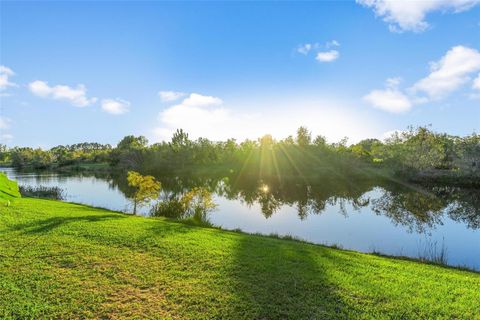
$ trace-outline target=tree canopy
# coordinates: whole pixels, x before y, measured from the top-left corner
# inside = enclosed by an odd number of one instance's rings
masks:
[[[157,198],[158,198],[161,187],[161,184],[152,176],[148,175],[144,176],[134,171],[129,171],[127,177],[128,185],[133,188],[134,188],[134,192],[130,196],[132,200],[134,205],[133,212],[135,215],[137,212],[137,207],[142,206]]]
[[[17,167],[50,168],[93,163],[107,164],[113,169],[155,173],[162,172],[173,172],[177,170],[198,170],[202,168],[213,168],[217,170],[242,170],[247,172],[276,175],[305,175],[320,170],[362,170],[364,166],[369,166],[373,169],[384,169],[403,176],[422,176],[439,177],[443,176],[464,177],[470,179],[480,176],[480,136],[474,133],[463,137],[453,136],[432,131],[429,127],[410,128],[402,132],[396,132],[383,141],[372,138],[349,145],[347,139],[330,143],[322,136],[318,136],[313,139],[310,131],[305,127],[300,127],[297,131],[295,137],[291,136],[278,141],[268,134],[256,140],[246,140],[238,143],[234,138],[223,141],[214,141],[204,138],[192,140],[186,132],[180,129],[174,133],[171,141],[148,145],[148,140],[142,136],[126,136],[113,148],[109,145],[94,143],[83,143],[66,146],[57,146],[48,150],[21,147],[7,148],[3,145],[0,149],[0,161]]]

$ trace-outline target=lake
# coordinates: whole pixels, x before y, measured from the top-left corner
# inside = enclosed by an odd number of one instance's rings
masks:
[[[480,190],[440,186],[422,187],[389,181],[354,181],[332,177],[310,181],[306,179],[288,180],[248,178],[231,176],[219,177],[192,177],[184,178],[163,176],[158,178],[162,183],[164,195],[181,193],[195,186],[207,187],[213,194],[218,207],[209,216],[209,221],[214,225],[227,229],[238,229],[250,233],[288,235],[319,244],[334,245],[345,249],[419,258],[433,258],[445,252],[448,264],[480,270]],[[131,206],[126,196],[130,192],[123,175],[83,173],[20,172],[10,168],[0,168],[21,185],[30,186],[57,186],[65,191],[65,200],[120,211],[131,212]],[[141,208],[141,214],[148,215],[149,208]]]

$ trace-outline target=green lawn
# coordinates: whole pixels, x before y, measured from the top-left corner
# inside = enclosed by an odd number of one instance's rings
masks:
[[[164,319],[201,319],[214,318],[237,319],[416,319],[429,318],[452,319],[480,319],[480,274],[403,260],[392,259],[296,242],[192,226],[164,219],[133,217],[90,207],[46,200],[18,199],[9,207],[0,207],[0,319],[38,319],[43,318],[66,319],[90,318],[109,319]]]

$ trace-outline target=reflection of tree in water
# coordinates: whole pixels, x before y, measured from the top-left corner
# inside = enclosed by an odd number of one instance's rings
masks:
[[[441,200],[434,195],[429,193],[420,192],[416,190],[408,189],[405,190],[396,189],[392,190],[383,190],[383,194],[379,197],[372,200],[372,210],[378,214],[382,214],[390,218],[396,224],[407,226],[412,231],[425,232],[426,228],[432,228],[437,224],[442,224],[441,219],[445,205]]]
[[[269,192],[269,188],[267,187],[260,187],[260,191],[257,200],[261,206],[261,210],[265,217],[268,218],[280,209],[283,204],[282,203],[279,199],[275,198],[273,194]]]
[[[342,213],[346,214],[346,207],[348,203],[355,209],[368,205],[370,199],[365,199],[364,194],[373,188],[375,184],[370,181],[359,181],[355,183],[345,180],[341,180],[337,178],[327,177],[318,181],[309,181],[305,179],[289,179],[265,178],[261,179],[251,176],[238,176],[223,180],[221,188],[217,188],[217,193],[226,198],[232,200],[239,200],[244,204],[248,206],[259,204],[265,217],[269,217],[279,210],[282,206],[289,206],[297,209],[298,216],[302,219],[306,218],[309,214],[319,214],[323,212],[327,206],[338,205]]]
[[[442,223],[442,218],[446,215],[455,221],[464,223],[470,228],[475,229],[480,228],[480,189],[467,189],[438,186],[431,187],[407,186],[375,179],[359,179],[337,176],[317,177],[311,180],[303,178],[281,179],[270,177],[261,179],[256,176],[243,175],[217,176],[207,174],[203,175],[175,176],[163,176],[157,177],[162,183],[164,197],[178,197],[195,187],[201,187],[230,200],[238,200],[249,207],[259,203],[263,215],[268,218],[277,212],[284,206],[288,206],[296,208],[299,218],[304,219],[310,215],[323,213],[327,207],[337,206],[341,214],[347,216],[349,210],[359,210],[364,207],[370,206],[375,213],[384,215],[391,219],[395,224],[406,226],[412,231],[422,232],[437,225]],[[126,195],[131,192],[122,174],[98,177],[108,180],[112,187],[116,187]],[[372,196],[368,193],[373,190],[379,192],[380,196]]]
[[[469,228],[476,229],[480,227],[480,190],[474,189],[466,189],[443,186],[424,186],[420,189],[417,187],[407,186],[391,185],[384,189],[380,197],[372,200],[372,209],[378,214],[382,214],[388,217],[397,224],[407,226],[411,231],[424,232],[428,229],[433,229],[436,225],[443,224],[442,219],[446,214],[452,220],[465,223]]]
[[[480,229],[480,190],[476,189],[471,189],[449,188],[448,196],[451,201],[450,206],[448,212],[449,217],[455,221],[465,223],[469,228],[474,229]]]

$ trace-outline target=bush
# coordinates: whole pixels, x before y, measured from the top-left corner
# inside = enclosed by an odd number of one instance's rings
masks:
[[[204,223],[208,222],[208,214],[218,206],[214,203],[212,195],[206,188],[194,188],[193,189],[185,193],[180,197],[172,196],[165,200],[157,203],[151,210],[151,216],[161,216],[183,220],[190,219],[194,221]]]
[[[186,210],[185,210],[183,205],[179,199],[173,197],[166,199],[155,204],[149,213],[153,216],[160,216],[177,219],[184,219],[186,214]]]
[[[65,194],[64,190],[58,187],[54,187],[38,186],[34,187],[30,186],[20,186],[19,188],[21,195],[27,197],[40,198],[58,200],[65,200]]]

